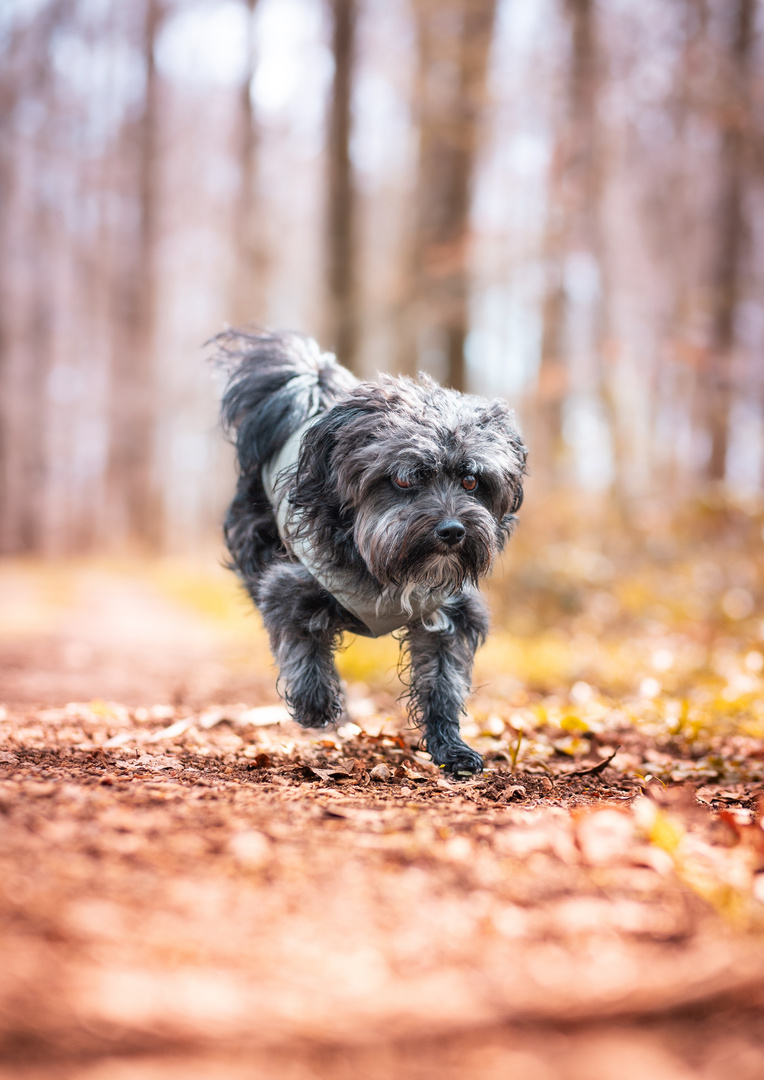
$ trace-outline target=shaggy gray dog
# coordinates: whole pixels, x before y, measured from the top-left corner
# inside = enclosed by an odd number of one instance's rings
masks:
[[[214,339],[230,376],[221,406],[224,424],[235,440],[239,466],[238,489],[225,519],[225,535],[234,568],[264,618],[288,707],[300,725],[320,728],[339,719],[342,710],[340,685],[333,654],[344,631],[374,637],[400,629],[410,665],[410,715],[424,730],[424,744],[435,762],[456,774],[480,772],[483,759],[460,738],[459,725],[470,683],[474,653],[488,631],[487,611],[475,585],[489,570],[511,532],[521,501],[526,452],[507,405],[443,389],[424,375],[418,381],[384,376],[373,382],[360,382],[311,340],[292,333],[249,334],[231,330]]]

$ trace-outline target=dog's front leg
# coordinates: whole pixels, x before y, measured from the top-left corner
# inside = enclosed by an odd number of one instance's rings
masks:
[[[464,701],[470,689],[474,652],[484,639],[488,629],[487,608],[477,592],[470,591],[449,602],[442,609],[451,624],[446,629],[428,630],[420,621],[407,627],[405,638],[411,662],[410,702],[412,719],[424,728],[426,748],[435,762],[454,774],[481,772],[483,767],[482,757],[463,741],[459,732],[460,719],[464,712]]]
[[[281,686],[286,703],[295,720],[305,727],[320,728],[338,720],[343,710],[339,677],[334,662],[334,652],[341,630],[341,617],[337,603],[312,577],[304,567],[291,563],[281,562],[272,565],[265,573],[257,589],[257,602],[270,638],[271,647],[279,668]]]

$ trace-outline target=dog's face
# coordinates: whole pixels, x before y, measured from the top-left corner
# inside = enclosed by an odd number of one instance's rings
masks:
[[[352,548],[381,586],[420,584],[432,587],[457,586],[485,575],[510,532],[521,501],[525,451],[509,410],[502,402],[489,402],[441,388],[428,379],[414,381],[386,377],[377,384],[360,384],[318,421],[306,437],[298,469],[293,502],[319,546],[318,557],[341,559]]]

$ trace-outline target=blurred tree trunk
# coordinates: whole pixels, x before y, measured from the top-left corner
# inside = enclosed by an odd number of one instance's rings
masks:
[[[605,182],[605,152],[597,108],[602,82],[602,58],[598,35],[597,0],[562,0],[570,35],[566,97],[550,174],[548,215],[544,249],[547,281],[542,310],[543,321],[534,448],[535,472],[549,486],[561,482],[564,465],[563,413],[565,402],[577,388],[595,401],[608,433],[614,468],[613,494],[624,512],[618,480],[622,474],[625,454],[618,414],[612,366],[615,359],[614,344],[608,340],[610,317],[609,277],[603,233],[602,204]],[[577,359],[578,386],[571,386],[571,343],[568,333],[575,304],[587,304],[585,353]],[[584,301],[571,295],[572,282],[567,278],[584,275],[589,279],[584,291],[591,295]]]
[[[359,319],[356,259],[356,231],[357,203],[350,150],[352,119],[352,98],[356,52],[356,0],[331,0],[332,26],[332,44],[335,68],[328,125],[328,143],[327,272],[329,296],[329,316],[328,343],[336,352],[340,361],[354,371],[357,365]]]
[[[110,440],[107,481],[110,510],[109,530],[111,542],[125,540],[147,549],[157,549],[161,541],[160,500],[155,472],[156,408],[157,389],[154,356],[158,180],[160,157],[158,122],[158,80],[154,56],[155,43],[164,12],[161,0],[145,0],[142,48],[146,75],[143,104],[131,138],[127,140],[128,167],[135,163],[137,225],[135,237],[122,237],[128,248],[117,256],[122,275],[118,288],[110,393]]]
[[[25,348],[26,362],[22,371],[20,410],[24,418],[19,476],[18,538],[21,551],[40,554],[45,545],[45,522],[47,467],[46,440],[47,385],[52,349],[53,317],[53,274],[55,241],[52,228],[51,213],[44,185],[37,183],[33,196],[34,201],[30,233],[31,247],[32,291],[25,331]],[[39,166],[39,178],[53,171],[45,167],[45,150],[38,146],[37,157],[43,159]],[[40,134],[43,141],[50,130],[47,124]]]
[[[10,247],[10,201],[13,188],[14,171],[13,118],[16,101],[16,89],[9,75],[8,55],[12,52],[13,40],[4,54],[6,64],[0,78],[0,553],[10,550],[12,542],[10,531],[10,475],[11,442],[9,429],[10,363],[11,330],[9,325]]]
[[[707,470],[707,479],[720,482],[725,479],[729,433],[729,419],[732,400],[732,366],[735,341],[735,315],[741,291],[742,261],[745,232],[744,208],[747,128],[750,112],[749,63],[754,42],[755,0],[736,0],[732,18],[732,31],[727,66],[728,89],[720,108],[721,133],[720,168],[716,239],[712,275],[711,336],[708,371],[705,390],[711,447]]]
[[[546,289],[542,309],[542,335],[537,408],[538,422],[534,440],[535,473],[549,485],[559,481],[564,455],[563,430],[563,405],[571,388],[566,336],[569,305],[565,278],[568,259],[573,255],[587,257],[599,276],[598,312],[593,343],[598,350],[603,336],[604,280],[599,209],[601,193],[601,151],[596,109],[599,80],[599,63],[594,0],[564,0],[563,6],[570,34],[567,86],[560,131],[551,166],[544,254],[546,269]]]
[[[46,544],[47,468],[47,377],[51,363],[54,313],[55,235],[51,188],[45,179],[56,175],[55,162],[51,162],[53,134],[60,122],[48,59],[51,40],[70,14],[69,0],[56,0],[25,25],[12,32],[5,46],[0,86],[0,395],[0,551],[40,552]],[[15,111],[20,102],[33,103],[45,118],[32,138],[27,139],[27,155],[20,154]],[[26,245],[15,252],[11,215],[22,209],[26,211]],[[22,156],[30,176],[20,207],[16,202],[14,189],[26,180]],[[14,270],[24,284],[20,290],[11,277]],[[11,313],[11,303],[20,303],[20,309]]]
[[[466,388],[464,347],[469,325],[469,252],[471,199],[478,147],[480,121],[485,99],[489,56],[497,0],[414,0],[418,47],[418,72],[415,104],[419,137],[419,159],[416,183],[411,260],[403,316],[400,369],[415,374],[422,349],[434,347],[443,356],[444,383],[462,391]]]
[[[258,194],[258,134],[251,94],[251,84],[255,73],[254,12],[257,0],[246,0],[248,11],[247,67],[240,91],[239,190],[235,208],[235,272],[232,307],[234,325],[242,325],[253,320],[262,321],[264,317],[264,292],[265,260]]]
[[[553,158],[549,190],[546,231],[543,250],[545,269],[545,292],[542,307],[542,327],[541,350],[537,392],[536,416],[537,420],[533,435],[534,473],[545,485],[550,486],[557,480],[564,454],[563,431],[563,406],[569,383],[565,344],[566,301],[564,279],[564,262],[570,227],[570,217],[564,205],[562,192],[563,148],[559,146]]]

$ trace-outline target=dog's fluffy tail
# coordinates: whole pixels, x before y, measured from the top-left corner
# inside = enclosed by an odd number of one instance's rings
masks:
[[[222,422],[235,442],[241,470],[245,473],[261,469],[283,446],[289,437],[312,416],[322,412],[357,383],[353,375],[338,364],[332,354],[322,353],[314,340],[295,333],[247,333],[230,329],[213,339],[218,346],[217,361],[228,373],[228,381],[222,401]]]
[[[237,571],[256,603],[259,574],[283,550],[274,515],[262,485],[262,467],[280,451],[290,436],[312,416],[324,411],[356,384],[355,377],[337,363],[331,354],[322,354],[314,341],[295,333],[247,333],[230,329],[213,339],[218,348],[215,360],[227,373],[228,379],[221,406],[222,422],[235,443],[239,465],[239,479],[235,497],[228,511],[224,526],[225,539],[231,555],[231,566]]]

